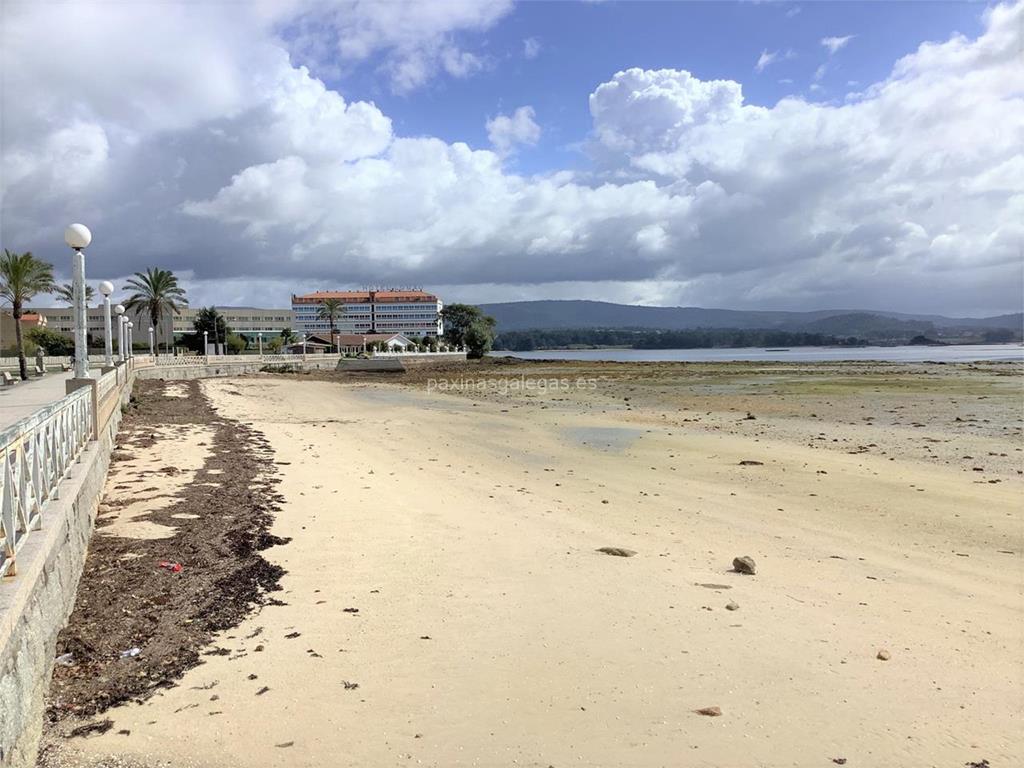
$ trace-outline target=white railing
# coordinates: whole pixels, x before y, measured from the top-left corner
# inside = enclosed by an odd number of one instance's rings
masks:
[[[388,351],[378,351],[371,353],[375,356],[410,356],[415,355],[420,356],[443,355],[453,355],[465,354],[465,350],[456,350],[438,351],[398,350]]]
[[[177,355],[169,354],[158,354],[155,359],[156,365],[161,366],[206,366],[206,357],[201,354],[181,354]]]
[[[304,355],[300,353],[292,354],[272,354],[208,355],[184,355],[180,356],[160,355],[156,356],[154,365],[171,367],[213,365],[241,365],[255,363],[293,363],[305,361],[337,361],[344,356],[337,354],[311,353]]]
[[[3,457],[0,472],[0,577],[13,576],[16,571],[16,556],[31,531],[40,529],[47,504],[57,496],[58,485],[65,477],[92,435],[93,411],[94,405],[90,388],[82,388],[18,422],[0,434],[0,451]]]

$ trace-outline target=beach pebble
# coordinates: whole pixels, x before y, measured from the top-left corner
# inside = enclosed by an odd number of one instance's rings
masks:
[[[706,707],[695,710],[694,711],[698,714],[711,717],[717,717],[722,715],[721,709],[717,706],[713,706],[709,707]]]
[[[725,606],[726,610],[733,611],[734,611],[738,610],[740,606],[736,603],[734,602],[730,602]]]
[[[735,557],[732,562],[734,571],[748,575],[754,575],[756,571],[756,566],[754,560],[749,556]]]
[[[622,557],[631,557],[637,554],[636,551],[624,548],[614,547],[603,547],[596,550],[598,552],[613,556]]]
[[[876,656],[877,660],[886,661],[890,660],[891,656],[889,651],[885,649],[880,649]]]

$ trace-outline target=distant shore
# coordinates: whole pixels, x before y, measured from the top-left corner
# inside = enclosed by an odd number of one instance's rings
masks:
[[[531,359],[549,359],[591,361],[668,362],[730,362],[755,361],[830,362],[849,361],[916,362],[1024,361],[1024,345],[1017,343],[1002,344],[928,345],[795,346],[782,348],[752,347],[678,348],[674,349],[640,349],[624,347],[557,348],[515,351],[509,350],[494,350],[490,355]]]

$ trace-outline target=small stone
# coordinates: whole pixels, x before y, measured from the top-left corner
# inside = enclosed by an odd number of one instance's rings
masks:
[[[732,562],[734,571],[747,575],[754,575],[756,571],[756,566],[754,560],[749,556],[735,557]]]
[[[713,717],[717,717],[722,715],[721,709],[717,706],[712,706],[710,707],[706,707],[695,710],[694,709],[695,713],[705,716]]]
[[[729,602],[726,606],[726,610],[733,611],[734,611],[738,610],[740,606],[736,603],[734,602]]]
[[[889,651],[885,649],[882,649],[877,652],[876,659],[883,661],[887,661],[891,659],[891,655]]]
[[[613,556],[622,557],[631,557],[637,554],[636,551],[624,548],[614,547],[603,547],[596,550],[598,552]]]
[[[763,462],[755,460],[741,460],[739,463],[740,466],[763,466]]]

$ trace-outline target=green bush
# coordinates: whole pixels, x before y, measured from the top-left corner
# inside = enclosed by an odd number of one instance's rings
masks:
[[[54,330],[42,327],[33,327],[26,332],[25,338],[35,346],[42,347],[48,356],[65,356],[74,354],[74,340]],[[35,348],[30,352],[26,342],[26,355],[35,354]]]
[[[242,353],[245,349],[247,345],[245,339],[241,336],[233,333],[227,336],[226,343],[228,353],[237,355]]]

